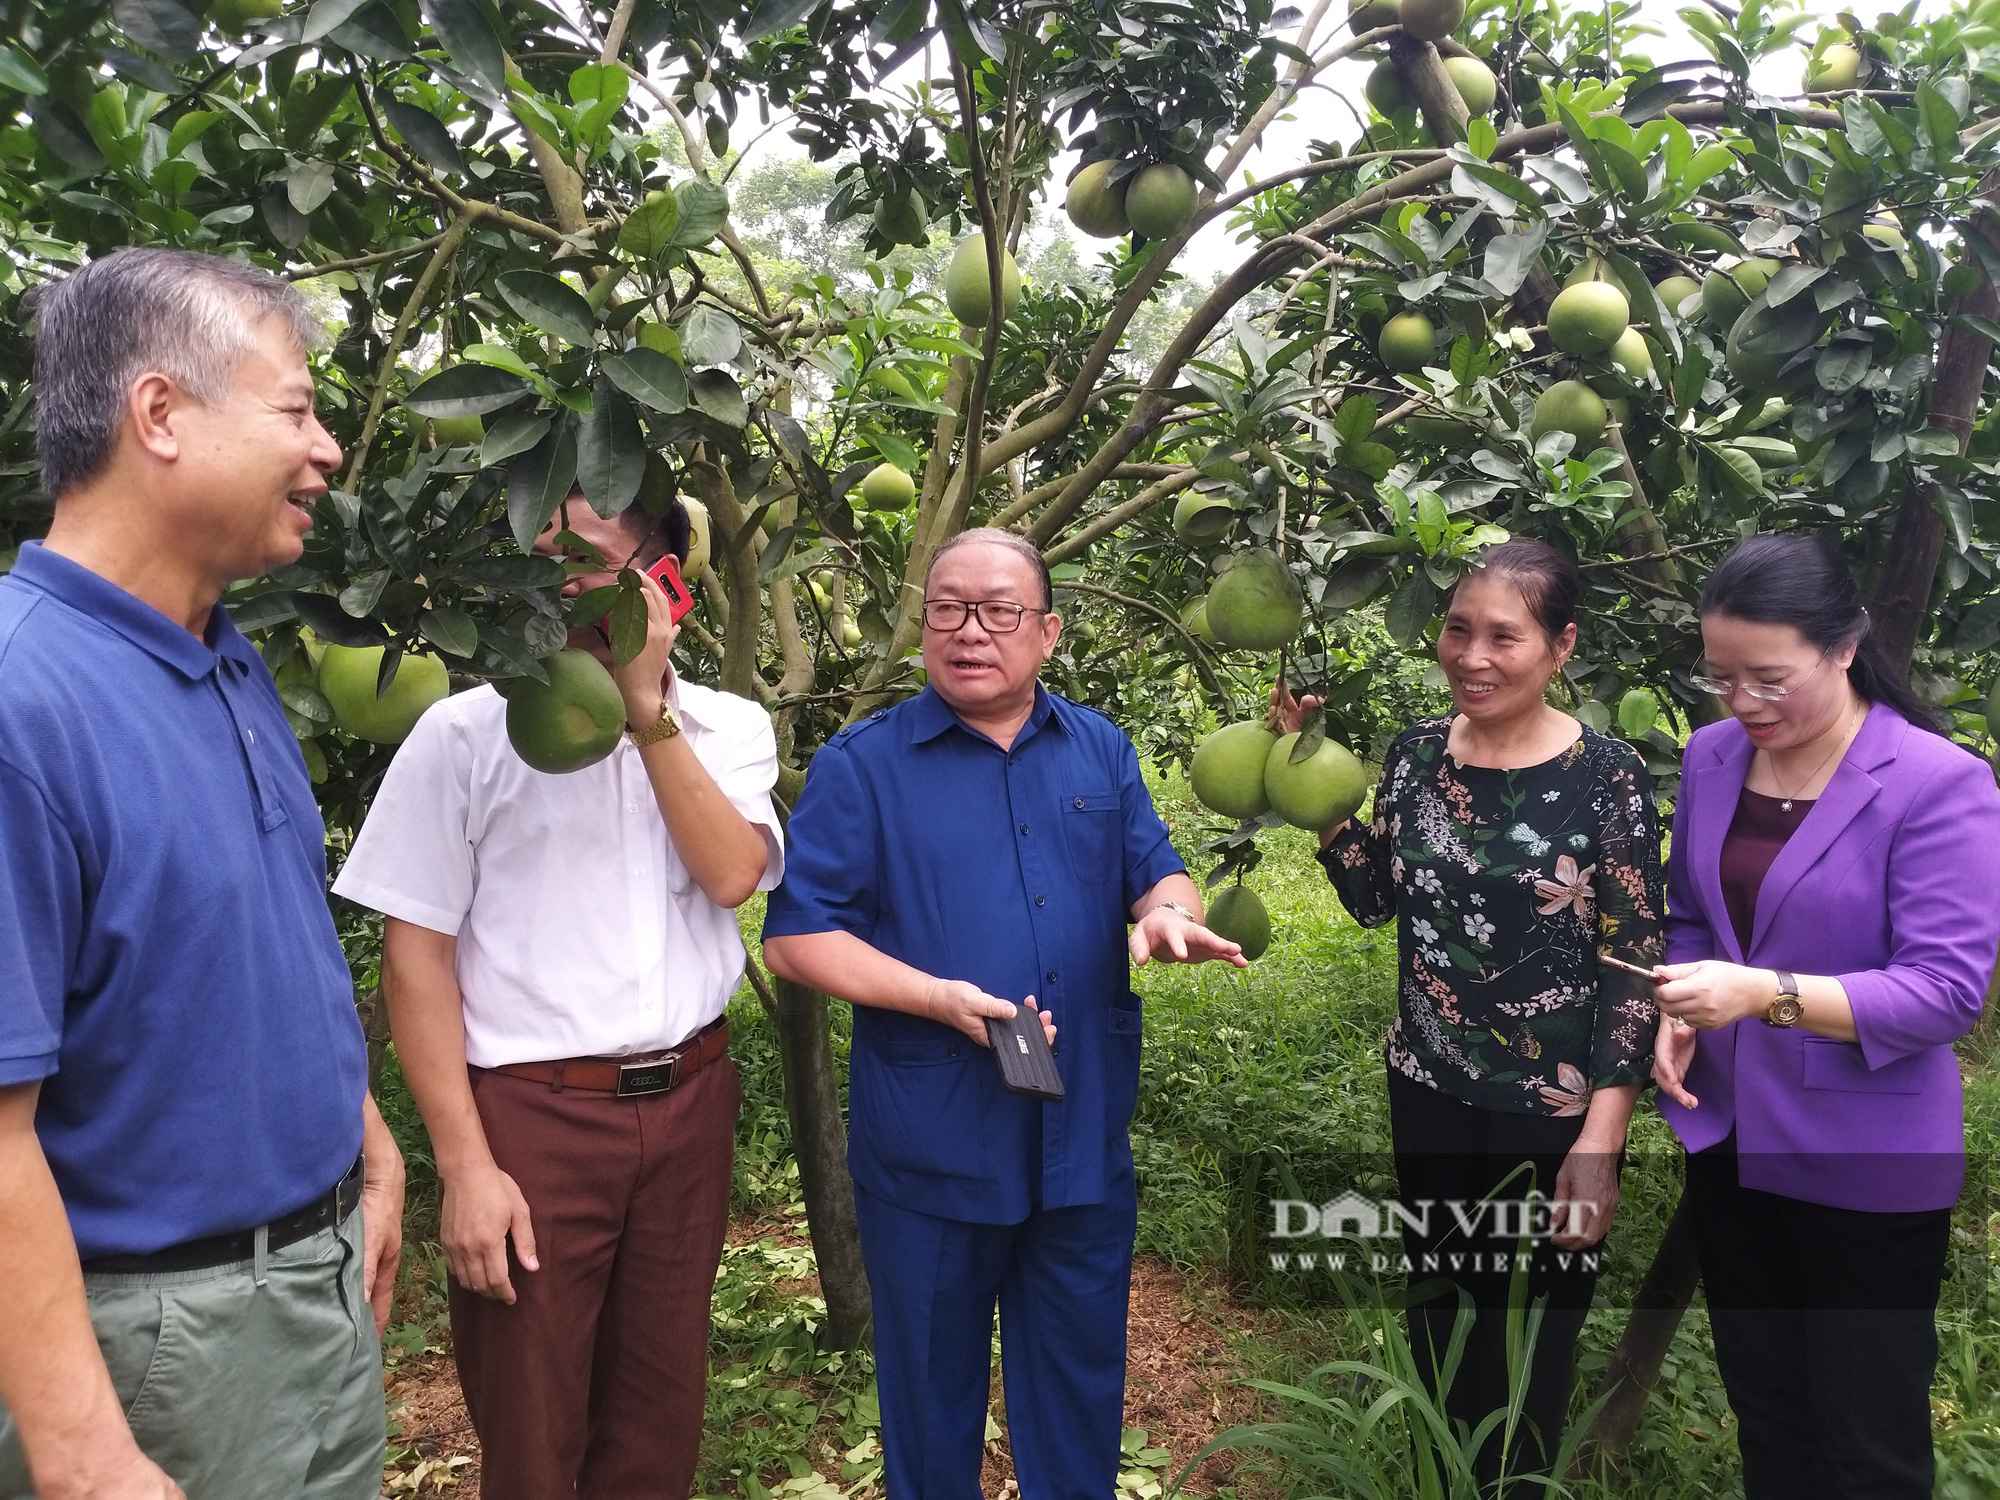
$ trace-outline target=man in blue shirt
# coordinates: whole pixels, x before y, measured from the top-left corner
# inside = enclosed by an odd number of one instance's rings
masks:
[[[999,1305],[1011,1454],[1023,1497],[1101,1500],[1115,1489],[1122,1416],[1127,1312],[1137,1206],[1127,1125],[1137,1097],[1141,1019],[1126,961],[1241,959],[1238,948],[1201,926],[1198,892],[1151,804],[1131,742],[1103,716],[1042,690],[1037,675],[1060,637],[1045,564],[1032,545],[1012,533],[975,529],[938,550],[925,584],[923,652],[929,687],[917,697],[844,730],[817,754],[790,828],[787,873],[766,911],[764,954],[775,973],[853,1002],[850,1159],[871,1293],[888,1491],[902,1500],[977,1500],[995,1306]],[[985,1020],[1013,1016],[1016,998],[1060,1026],[1064,1100],[1050,1104],[1005,1090],[989,1053]]]
[[[324,830],[270,675],[217,602],[228,583],[295,560],[340,451],[317,421],[305,347],[319,329],[295,290],[265,272],[187,251],[120,251],[81,268],[40,302],[35,373],[42,480],[56,507],[46,543],[26,545],[0,587],[0,1496],[369,1499],[379,1494],[384,1427],[377,1334],[388,1313],[400,1238],[403,1163],[366,1089],[367,1063],[347,968],[324,897]]]

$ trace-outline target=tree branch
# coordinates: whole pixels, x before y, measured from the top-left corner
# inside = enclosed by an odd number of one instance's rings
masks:
[[[470,227],[470,219],[461,213],[438,239],[435,252],[413,288],[391,333],[380,365],[363,426],[342,485],[348,493],[356,493],[379,423],[399,354],[430,290],[445,266],[452,260]]]
[[[1045,550],[1045,560],[1051,565],[1066,561],[1084,551],[1097,540],[1115,531],[1132,519],[1197,482],[1201,477],[1201,470],[1191,466],[1173,472],[1106,512],[1082,530]]]

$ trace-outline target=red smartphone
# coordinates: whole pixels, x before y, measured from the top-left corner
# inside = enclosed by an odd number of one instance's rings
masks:
[[[677,559],[670,551],[654,565],[645,570],[646,575],[659,585],[669,598],[671,620],[677,624],[694,607],[694,600],[681,575]]]

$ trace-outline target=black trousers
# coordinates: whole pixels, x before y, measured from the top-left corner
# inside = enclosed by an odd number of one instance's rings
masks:
[[[1503,1114],[1466,1104],[1390,1069],[1387,1081],[1401,1204],[1408,1210],[1427,1200],[1434,1205],[1426,1233],[1406,1223],[1403,1235],[1411,1288],[1441,1276],[1450,1289],[1409,1309],[1408,1326],[1415,1359],[1434,1396],[1458,1318],[1460,1286],[1469,1292],[1478,1315],[1444,1401],[1447,1415],[1471,1428],[1510,1400],[1506,1315],[1519,1244],[1509,1210],[1487,1207],[1469,1234],[1449,1205],[1457,1202],[1468,1220],[1488,1197],[1504,1204],[1527,1199],[1530,1189],[1553,1197],[1558,1172],[1582,1130],[1583,1118]],[[1571,1395],[1575,1348],[1597,1283],[1596,1253],[1559,1250],[1543,1239],[1531,1252],[1524,1309],[1548,1298],[1535,1344],[1523,1412],[1527,1431],[1517,1431],[1504,1459],[1509,1475],[1546,1473],[1558,1447]],[[1502,1450],[1498,1428],[1477,1455],[1477,1473],[1486,1483],[1501,1476]]]
[[[1949,1246],[1950,1211],[1878,1213],[1830,1207],[1740,1186],[1735,1136],[1688,1157],[1686,1186],[1721,1376],[1739,1425],[1747,1500],[1930,1500],[1934,1473],[1929,1392],[1939,1351],[1934,1317]]]

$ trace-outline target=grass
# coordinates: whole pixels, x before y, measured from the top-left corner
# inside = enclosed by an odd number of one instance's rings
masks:
[[[1264,835],[1265,859],[1251,881],[1269,905],[1277,932],[1271,950],[1248,971],[1149,965],[1135,977],[1147,1009],[1144,1072],[1132,1137],[1140,1184],[1139,1246],[1191,1272],[1211,1275],[1225,1260],[1229,1153],[1248,1147],[1382,1153],[1389,1146],[1380,1041],[1394,1010],[1394,930],[1362,931],[1343,914],[1314,859],[1310,836],[1287,830]],[[736,1166],[737,1236],[719,1274],[701,1494],[815,1500],[879,1494],[879,1429],[869,1356],[828,1354],[815,1341],[825,1310],[814,1294],[796,1167],[790,1155],[774,1037],[747,991],[732,1007],[733,1051],[745,1077]],[[1354,1454],[1353,1422],[1326,1405],[1352,1396],[1353,1371],[1326,1372],[1329,1363],[1393,1364],[1395,1333],[1376,1312],[1337,1306],[1268,1310],[1244,1321],[1231,1351],[1247,1378],[1259,1382],[1264,1416],[1294,1424],[1292,1456],[1246,1448],[1239,1483],[1246,1493],[1363,1493],[1362,1488],[1316,1489],[1311,1433],[1323,1453]],[[1683,1322],[1625,1463],[1582,1484],[1580,1495],[1727,1500],[1742,1493],[1734,1427],[1717,1373],[1700,1302]],[[1957,1243],[1974,1258],[1979,1286],[1940,1316],[1942,1356],[1933,1396],[1941,1498],[1962,1500],[2000,1493],[2000,1266],[1993,1254],[1993,1205],[1969,1193]],[[1596,1304],[1582,1336],[1574,1413],[1585,1409],[1678,1192],[1677,1149],[1664,1120],[1642,1099],[1620,1208]],[[391,1334],[391,1357],[445,1345],[433,1169],[391,1058],[381,1101],[411,1160],[410,1254],[403,1305],[410,1317]],[[2000,1145],[2000,1061],[1985,1045],[1964,1048],[1971,1153],[1978,1165]],[[1156,799],[1182,850],[1193,854],[1212,823],[1172,771],[1155,780]],[[1121,1493],[1155,1493],[1193,1454],[1162,1455],[1137,1436]],[[1382,1443],[1368,1448],[1392,1488],[1409,1446]],[[836,1006],[836,1048],[844,1067],[845,1011]],[[761,918],[761,899],[741,914],[752,939]]]

